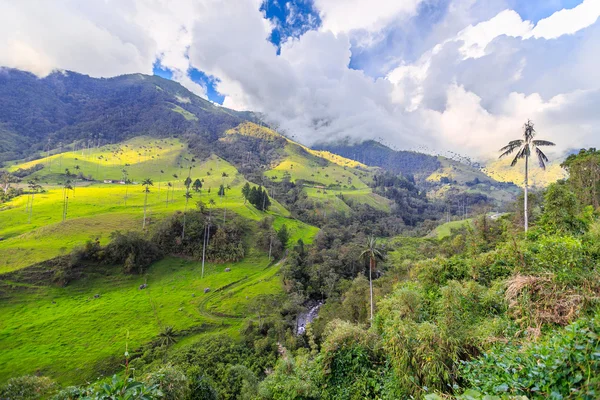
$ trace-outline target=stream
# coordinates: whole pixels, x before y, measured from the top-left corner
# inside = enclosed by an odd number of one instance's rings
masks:
[[[296,332],[297,335],[303,335],[305,332],[307,324],[312,322],[318,315],[319,310],[323,303],[321,300],[311,307],[309,307],[306,311],[299,314],[297,319]]]

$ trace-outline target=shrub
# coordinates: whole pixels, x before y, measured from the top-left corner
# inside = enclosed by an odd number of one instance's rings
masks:
[[[129,273],[135,273],[142,274],[148,266],[149,266],[161,256],[158,250],[151,242],[144,239],[140,233],[136,232],[129,232],[123,233],[116,231],[111,234],[111,241],[106,248],[106,260],[111,263],[122,263],[124,272]]]
[[[172,365],[165,365],[156,371],[152,372],[146,376],[145,380],[148,385],[158,388],[162,393],[165,400],[179,400],[188,398],[190,394],[190,388],[188,379],[180,368]]]
[[[47,397],[50,394],[56,389],[56,383],[47,377],[29,376],[24,376],[10,379],[4,386],[0,387],[0,399],[21,400],[39,399]]]
[[[528,343],[522,346],[514,345],[508,346],[504,345],[496,347],[477,359],[464,363],[461,367],[461,374],[466,380],[468,386],[485,394],[507,395],[525,395],[532,399],[561,398],[594,399],[600,395],[600,316],[590,319],[582,319],[559,331],[545,337],[538,343]]]

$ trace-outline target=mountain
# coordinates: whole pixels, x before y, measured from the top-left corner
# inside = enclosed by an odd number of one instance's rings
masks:
[[[196,134],[206,138],[216,139],[220,133],[237,125],[242,121],[255,119],[252,113],[239,112],[215,105],[193,94],[178,83],[155,76],[137,74],[98,79],[73,72],[57,72],[41,79],[30,73],[12,69],[0,69],[0,162],[11,159],[22,158],[38,151],[61,147],[60,143],[71,143],[79,141],[81,146],[90,141],[93,145],[119,142],[136,136],[147,135],[162,137],[174,135]]]
[[[377,166],[390,172],[414,178],[417,183],[428,192],[428,196],[442,199],[454,196],[458,193],[469,193],[475,195],[482,195],[493,199],[498,205],[514,200],[519,191],[518,187],[509,182],[500,182],[485,173],[485,171],[470,163],[441,156],[435,156],[409,151],[400,151],[394,150],[376,141],[369,140],[361,143],[353,144],[348,141],[333,143],[320,143],[314,146],[315,149],[326,150],[370,165]]]
[[[351,159],[356,160],[368,165],[377,166],[394,173],[399,173],[406,176],[411,175],[417,178],[425,178],[442,166],[439,161],[435,156],[409,151],[396,151],[380,143],[373,140],[369,140],[359,143],[351,143],[347,140],[339,142],[331,143],[319,143],[312,147],[315,149],[329,151]]]

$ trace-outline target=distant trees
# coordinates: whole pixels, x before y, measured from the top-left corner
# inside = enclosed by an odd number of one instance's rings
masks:
[[[255,187],[257,186],[250,187],[248,183],[242,188],[242,194],[244,198],[258,209],[262,211],[266,211],[270,207],[271,203],[267,191],[263,190],[261,186]]]
[[[202,187],[202,183],[200,179],[196,179],[193,183],[192,188],[193,186],[194,191],[199,192]]]
[[[145,195],[144,200],[144,209],[143,224],[142,229],[144,229],[145,228],[146,220],[147,198],[149,191],[150,193],[149,186],[153,186],[153,182],[150,178],[146,178],[142,183],[144,187],[144,191]]]
[[[545,169],[548,159],[546,155],[541,151],[539,147],[544,146],[554,146],[555,144],[551,142],[543,140],[534,140],[536,133],[533,122],[529,120],[523,125],[523,139],[518,139],[510,141],[507,145],[499,150],[501,154],[498,158],[502,158],[511,154],[515,151],[518,151],[510,166],[514,167],[520,159],[525,159],[524,202],[524,228],[526,232],[528,229],[528,181],[529,159],[533,151],[535,151],[539,164],[542,169]]]

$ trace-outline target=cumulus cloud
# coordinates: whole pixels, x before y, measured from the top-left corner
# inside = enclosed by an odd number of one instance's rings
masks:
[[[534,24],[511,9],[508,1],[462,0],[314,0],[322,24],[317,30],[313,16],[300,16],[301,9],[288,2],[288,21],[268,21],[260,10],[261,0],[130,0],[62,0],[54,2],[0,0],[0,65],[29,70],[43,77],[54,69],[68,69],[101,77],[134,72],[151,73],[154,62],[173,72],[173,78],[204,98],[207,88],[189,79],[188,70],[192,67],[216,77],[216,90],[225,96],[224,107],[261,111],[270,122],[307,143],[345,137],[382,140],[401,148],[423,146],[486,156],[518,132],[526,118],[533,118],[541,133],[565,147],[592,145],[599,132],[594,104],[598,104],[600,89],[597,48],[600,44],[599,1],[587,0],[568,10],[560,10]],[[279,49],[268,40],[274,27],[290,23],[295,28]],[[372,57],[367,64],[377,64],[384,73],[371,76],[351,63],[358,52]],[[400,31],[401,47],[385,44]],[[296,22],[307,20],[307,27],[296,27]]]
[[[393,1],[385,0],[315,0],[315,5],[320,11],[321,18],[323,22],[323,30],[328,30],[336,33],[347,33],[354,30],[364,30],[370,32],[378,31],[395,18],[401,16],[408,17],[415,14],[418,6],[423,0],[397,0]]]

